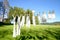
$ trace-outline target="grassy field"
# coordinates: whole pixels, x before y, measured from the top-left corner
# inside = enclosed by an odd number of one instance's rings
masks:
[[[12,37],[13,31],[13,25],[2,25],[4,26],[0,26],[0,40],[60,40],[60,25],[39,25],[33,26],[32,24],[30,28],[28,28],[25,26],[21,28],[21,32],[20,36],[18,36],[15,38]]]

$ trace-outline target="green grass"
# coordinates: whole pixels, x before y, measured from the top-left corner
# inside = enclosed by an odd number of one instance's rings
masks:
[[[21,28],[21,32],[20,36],[18,36],[15,38],[12,37],[13,31],[13,25],[3,25],[5,26],[0,26],[0,40],[60,40],[60,25],[39,25],[33,26],[32,24],[30,28],[29,28],[25,26]]]

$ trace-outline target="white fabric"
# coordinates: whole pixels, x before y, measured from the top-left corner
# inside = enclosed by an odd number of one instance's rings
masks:
[[[35,20],[34,12],[36,11],[32,10],[33,16],[32,17],[33,25],[35,26],[36,25]]]
[[[20,27],[23,27],[25,22],[25,16],[22,16],[22,20],[20,25],[22,26]]]
[[[52,14],[48,14],[48,18],[51,19],[52,19]]]
[[[20,17],[18,17],[17,26],[17,35],[20,35]]]
[[[52,18],[55,19],[55,14],[52,14]]]
[[[13,33],[13,37],[15,37],[19,35],[20,35],[20,17],[18,17],[17,23],[17,27],[16,27],[15,16],[14,18],[14,22]]]
[[[35,16],[33,15],[32,17],[34,27],[36,25],[35,20]]]
[[[43,15],[43,16],[46,20],[47,18],[47,16],[45,12]]]
[[[42,21],[41,19],[42,23],[46,23],[47,21],[47,16],[45,12],[42,16]]]
[[[51,19],[55,19],[55,14],[54,13],[52,14],[51,12],[49,15],[48,13],[48,18]]]
[[[13,37],[16,37],[16,31],[15,20],[15,16],[14,18],[14,22],[13,33]]]
[[[29,16],[27,16],[26,21],[26,26],[29,27],[30,27],[30,20]]]
[[[41,22],[41,18],[38,14],[38,21],[40,25]]]

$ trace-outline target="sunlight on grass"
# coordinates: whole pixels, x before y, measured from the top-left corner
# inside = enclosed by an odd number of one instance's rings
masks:
[[[2,25],[4,26],[0,26],[0,40],[60,40],[60,25],[37,25],[35,26],[31,25],[30,29],[28,26],[27,28],[25,24],[25,26],[21,28],[21,35],[16,37],[17,38],[13,38],[12,36],[13,32],[13,25]]]

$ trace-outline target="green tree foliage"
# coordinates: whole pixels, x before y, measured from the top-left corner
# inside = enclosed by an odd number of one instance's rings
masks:
[[[36,22],[35,20],[36,24],[39,24],[38,19],[38,17],[36,15],[35,18]]]
[[[17,15],[21,17],[22,19],[23,14],[25,16],[25,20],[26,20],[26,16],[29,15],[31,24],[32,24],[32,11],[28,9],[26,10],[25,10],[22,8],[14,7],[10,7],[9,15],[9,19],[13,19],[13,16],[17,16]]]
[[[22,14],[23,15],[24,13],[24,9],[23,8],[13,7],[14,8],[10,7],[9,17],[13,18],[11,17],[14,16],[18,16],[16,15],[20,16]]]

